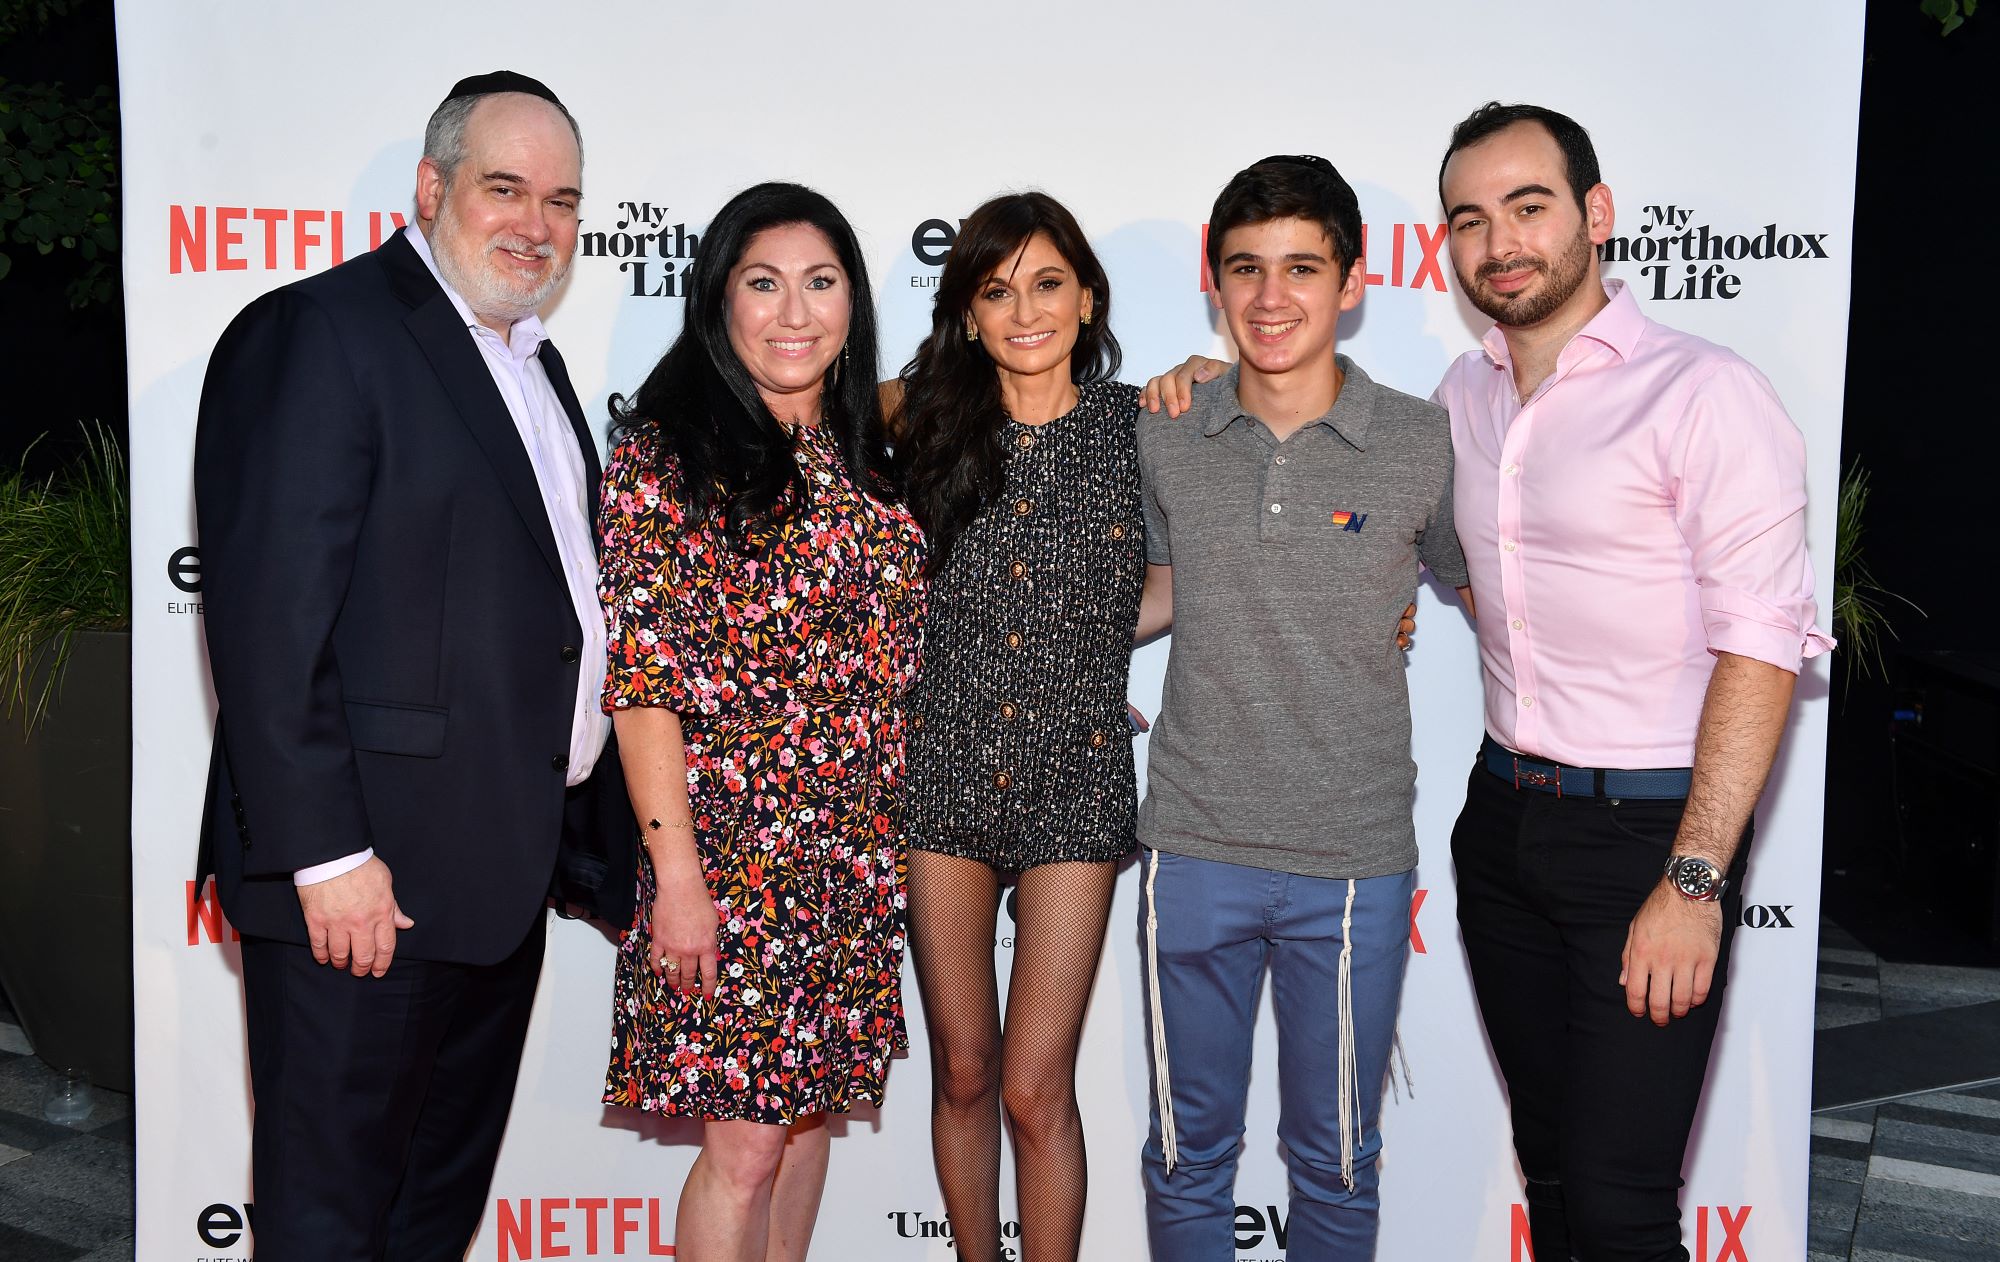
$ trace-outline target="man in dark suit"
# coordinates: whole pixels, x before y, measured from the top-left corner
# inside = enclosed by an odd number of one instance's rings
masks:
[[[459,83],[429,122],[415,190],[418,222],[371,253],[257,299],[230,326],[212,355],[201,401],[195,468],[209,655],[219,712],[202,849],[231,922],[240,929],[255,1117],[252,1152],[258,1252],[269,1259],[459,1258],[478,1225],[501,1138],[543,953],[544,907],[560,841],[632,828],[598,695],[605,667],[593,545],[598,459],[565,368],[536,315],[572,263],[581,194],[581,136],[560,101],[535,79],[499,71]]]

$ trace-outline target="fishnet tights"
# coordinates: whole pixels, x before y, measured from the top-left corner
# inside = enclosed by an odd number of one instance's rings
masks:
[[[932,1055],[934,1163],[962,1262],[993,1262],[1002,1256],[998,1206],[999,1120],[1004,1106],[1013,1142],[1023,1262],[1072,1262],[1077,1257],[1087,1184],[1085,1148],[1073,1082],[1081,1027],[1100,957],[1117,866],[1112,863],[1058,863],[1033,867],[1019,875],[1014,955],[1003,1038],[993,952],[1000,879],[994,869],[976,860],[913,850],[909,864],[909,917],[912,952]]]

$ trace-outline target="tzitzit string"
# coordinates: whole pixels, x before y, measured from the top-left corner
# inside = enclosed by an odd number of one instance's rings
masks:
[[[1352,1009],[1352,918],[1356,892],[1356,880],[1349,878],[1342,921],[1342,946],[1339,958],[1337,981],[1337,1015],[1339,1031],[1338,1082],[1342,1181],[1349,1190],[1354,1188],[1353,1166],[1358,1126],[1362,1111],[1358,1080],[1358,1067]]]
[[[1160,851],[1154,848],[1151,852],[1145,884],[1147,965],[1151,1016],[1152,1048],[1165,1169],[1171,1175],[1177,1159],[1177,1141],[1171,1094],[1166,1035],[1162,1010],[1157,953],[1157,931],[1158,923],[1155,887]]]

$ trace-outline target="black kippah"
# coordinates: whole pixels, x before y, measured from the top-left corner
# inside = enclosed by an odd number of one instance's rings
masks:
[[[501,70],[462,79],[454,85],[446,97],[446,101],[467,96],[507,92],[522,93],[537,97],[562,108],[562,104],[555,94],[543,83],[531,77],[509,70]]]

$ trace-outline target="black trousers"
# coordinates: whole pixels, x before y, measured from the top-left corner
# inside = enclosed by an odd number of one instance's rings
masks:
[[[545,944],[544,920],[538,915],[522,944],[506,959],[488,967],[397,958],[383,978],[360,978],[315,961],[306,947],[245,935],[242,950],[250,1065],[255,1104],[252,1157],[255,1248],[260,1262],[459,1262],[481,1219],[512,1096]]]
[[[1684,1261],[1678,1206],[1682,1164],[1715,1033],[1732,937],[1741,912],[1741,873],[1748,847],[1747,829],[1723,901],[1721,946],[1709,999],[1663,1029],[1630,1014],[1618,978],[1629,922],[1662,876],[1685,802],[1564,796],[1517,788],[1476,763],[1452,838],[1460,925],[1481,1014],[1509,1094],[1516,1153],[1524,1175],[1536,1262]]]

